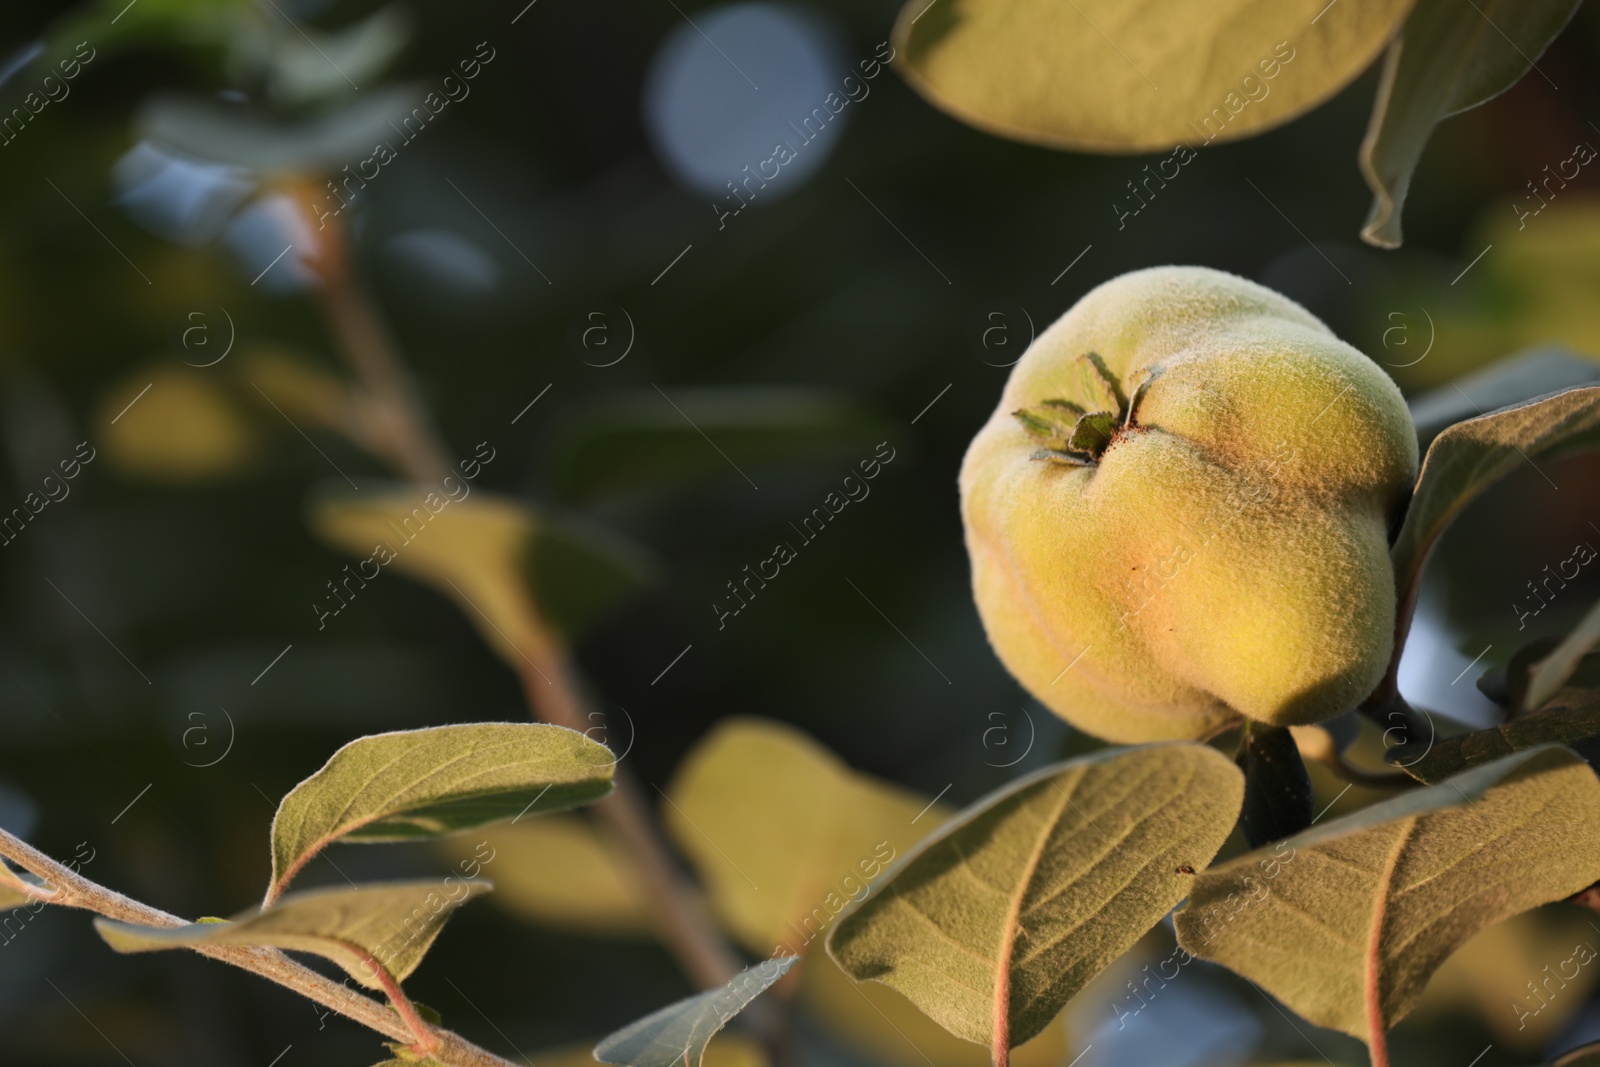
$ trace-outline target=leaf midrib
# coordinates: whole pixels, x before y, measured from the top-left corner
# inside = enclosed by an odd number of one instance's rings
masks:
[[[1070,796],[1087,775],[1085,770],[1071,785],[1070,791],[1055,788],[1061,798],[1052,816],[1046,820],[1008,903],[1006,915],[1002,922],[995,970],[996,978],[991,1023],[992,1045],[998,1055],[1000,1042],[1003,1036],[1009,1051],[1010,1023],[1010,982],[1011,960],[1015,945],[1016,929],[1019,923],[1024,899],[1036,869],[1070,800]]]

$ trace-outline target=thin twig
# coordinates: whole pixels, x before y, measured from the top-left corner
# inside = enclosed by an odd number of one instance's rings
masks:
[[[339,349],[375,401],[367,412],[381,420],[378,426],[366,428],[373,445],[409,478],[422,483],[438,482],[452,471],[450,461],[414,381],[398,354],[398,347],[353,270],[343,224],[336,221],[319,231],[318,250],[313,262],[322,280],[317,296],[339,342]]]
[[[696,985],[707,990],[721,986],[737,974],[742,967],[717,931],[698,891],[684,878],[660,839],[635,779],[620,765],[614,769],[615,790],[591,808],[637,866],[656,931]],[[591,723],[564,656],[550,642],[541,649],[523,649],[530,657],[517,671],[531,710],[540,720],[584,732]]]
[[[200,945],[190,947],[199,954],[225,962],[269,979],[394,1040],[413,1043],[418,1037],[399,1014],[387,1006],[297,963],[278,950],[261,947]],[[0,854],[41,879],[56,892],[48,901],[64,906],[82,909],[119,921],[159,928],[170,928],[188,925],[183,919],[120,894],[86,878],[0,828]],[[516,1067],[513,1063],[479,1047],[450,1030],[432,1030],[438,1044],[430,1055],[445,1067]]]
[[[408,477],[421,482],[437,482],[452,469],[424,403],[398,355],[386,328],[356,280],[341,223],[332,222],[320,232],[322,243],[316,263],[323,280],[321,300],[346,357],[371,394],[383,425],[373,438],[388,459]],[[676,866],[631,775],[618,768],[615,791],[593,807],[596,815],[636,865],[656,932],[697,986],[708,990],[723,985],[741,970],[741,964],[718,930],[700,896]],[[520,660],[505,657],[520,677],[533,715],[543,721],[584,732],[592,721],[568,657],[548,629],[536,605],[529,599],[524,605],[530,647],[517,648]],[[757,1004],[749,1016],[760,1021],[764,1010]]]

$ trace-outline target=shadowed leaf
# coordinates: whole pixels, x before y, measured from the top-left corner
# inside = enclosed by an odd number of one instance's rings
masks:
[[[705,387],[667,386],[617,397],[565,422],[550,449],[553,476],[567,495],[583,498],[619,492],[657,491],[679,485],[725,479],[744,486],[744,478],[780,464],[854,464],[883,437],[883,422],[846,397],[822,390],[794,387]]]
[[[486,723],[455,725],[373,735],[357,739],[337,751],[321,769],[294,788],[280,804],[272,826],[273,877],[267,898],[270,902],[309,859],[333,840],[388,841],[433,837],[525,814],[566,809],[591,802],[611,792],[614,763],[609,749],[572,730],[543,724]]]
[[[1334,6],[1322,0],[1229,0],[1200,4],[1169,0],[1079,0],[1064,4],[1043,0],[908,0],[896,23],[893,41],[908,81],[933,103],[966,123],[1002,136],[1059,148],[1110,153],[1148,151],[1245,137],[1279,125],[1334,95],[1367,67],[1405,17],[1412,0],[1346,0]]]
[[[1465,4],[1457,0],[1419,0],[1386,54],[1374,109],[1358,160],[1375,199],[1361,235],[1368,243],[1392,249],[1402,244],[1401,213],[1414,170],[1432,131],[1444,118],[1479,105],[1511,87],[1525,75],[1578,8],[1582,0],[1477,0]]]
[[[267,909],[243,913],[227,921],[206,921],[173,928],[150,927],[98,918],[94,926],[115,951],[127,953],[222,945],[254,945],[311,953],[332,960],[365,987],[383,989],[374,961],[398,983],[414,972],[455,908],[492,888],[488,881],[447,879],[293,893]]]
[[[1574,388],[1457,423],[1440,432],[1428,449],[1404,522],[1391,550],[1401,607],[1399,616],[1402,637],[1418,592],[1422,569],[1438,537],[1467,504],[1489,486],[1519,466],[1600,443],[1600,385]]]
[[[1237,761],[1245,775],[1245,788],[1240,820],[1246,839],[1253,849],[1299,832],[1310,825],[1313,813],[1313,794],[1311,784],[1294,736],[1289,729],[1247,721]]]
[[[828,938],[828,953],[852,979],[875,979],[895,988],[954,1035],[998,1050],[1021,1042],[1042,1031],[1071,996],[1130,947],[1188,893],[1194,879],[1178,868],[1202,868],[1231,832],[1243,796],[1242,774],[1216,750],[1196,744],[1161,744],[1132,749],[1110,749],[1030,774],[965,809],[901,860],[878,888],[835,926]]]
[[[1264,852],[1249,853],[1196,877],[1189,903],[1174,916],[1180,945],[1191,954],[1223,964],[1254,982],[1312,1023],[1367,1039],[1371,1020],[1385,1030],[1414,1007],[1429,977],[1446,958],[1478,931],[1515,914],[1571,895],[1600,878],[1600,781],[1575,753],[1554,745],[1516,754],[1313,828]]]
[[[1586,655],[1600,643],[1600,603],[1596,603],[1585,615],[1574,630],[1543,658],[1530,666],[1528,684],[1522,706],[1528,709],[1538,709],[1550,701],[1578,670]]]
[[[740,973],[722,987],[682,1000],[616,1031],[595,1046],[594,1058],[602,1063],[632,1067],[701,1067],[707,1044],[724,1025],[781,978],[799,960],[796,956],[769,959]]]

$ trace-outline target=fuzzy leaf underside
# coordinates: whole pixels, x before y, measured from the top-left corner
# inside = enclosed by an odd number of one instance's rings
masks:
[[[1576,754],[1557,745],[1523,751],[1308,830],[1272,848],[1240,857],[1196,877],[1189,903],[1174,916],[1179,943],[1189,953],[1221,964],[1246,977],[1312,1023],[1368,1039],[1368,992],[1375,993],[1379,1019],[1386,1030],[1415,1006],[1429,977],[1447,957],[1480,930],[1528,909],[1571,895],[1600,878],[1600,781]]]
[[[994,1044],[1001,1009],[1010,1044],[1019,1044],[1041,1031],[1076,991],[1123,953],[1188,893],[1193,878],[1178,867],[1203,868],[1226,839],[1239,812],[1243,777],[1225,755],[1195,744],[1164,744],[1101,752],[1028,775],[968,807],[906,856],[865,899],[833,927],[827,951],[852,979],[875,979],[896,989],[954,1035],[983,1045]]]
[[[148,927],[101,918],[94,921],[97,929],[113,950],[128,953],[222,945],[265,946],[310,953],[332,960],[368,988],[383,988],[367,957],[374,959],[398,982],[414,972],[455,908],[492,888],[489,881],[454,879],[404,882],[290,894],[266,910],[245,912],[227,921],[207,921],[171,928]]]
[[[1523,714],[1495,726],[1442,739],[1412,741],[1387,750],[1384,760],[1401,768],[1416,779],[1432,785],[1462,771],[1541,744],[1564,744],[1591,760],[1600,754],[1600,691],[1572,689],[1560,691],[1551,707]]]

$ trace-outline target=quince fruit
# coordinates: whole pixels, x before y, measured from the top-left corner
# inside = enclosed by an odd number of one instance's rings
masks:
[[[1129,273],[1095,288],[1038,338],[1010,374],[999,406],[966,453],[960,477],[963,518],[977,604],[990,641],[1007,668],[1039,700],[1079,729],[1117,743],[1200,738],[1242,717],[1277,725],[1307,724],[1345,712],[1373,692],[1392,651],[1396,600],[1387,534],[1407,501],[1419,464],[1415,433],[1401,393],[1384,372],[1299,305],[1251,281],[1202,267],[1163,267]]]

